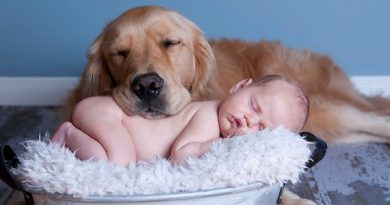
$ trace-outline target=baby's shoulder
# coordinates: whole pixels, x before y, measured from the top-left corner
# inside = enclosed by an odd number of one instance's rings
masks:
[[[191,119],[197,116],[203,115],[207,115],[206,114],[210,116],[217,115],[218,103],[217,101],[200,101],[198,102],[193,102],[189,103],[186,107],[179,112],[177,116],[180,116],[183,121],[183,122],[187,122]]]
[[[196,111],[196,115],[201,116],[207,116],[210,118],[214,117],[212,116],[217,116],[217,114],[218,108],[220,103],[217,101],[202,101],[200,102],[194,102],[194,106]]]
[[[218,108],[220,103],[219,101],[201,101],[197,102],[193,102],[189,105],[192,106],[195,108],[202,110],[213,110],[217,111]]]
[[[190,103],[188,109],[193,111],[192,112],[192,113],[197,114],[207,112],[211,115],[211,114],[216,113],[217,113],[218,109],[219,103],[218,101],[202,101],[198,102],[194,102]]]
[[[77,105],[93,105],[95,106],[112,105],[116,104],[113,98],[109,96],[91,96],[93,97],[88,97],[81,100]]]
[[[106,110],[119,111],[121,110],[112,97],[108,96],[92,96],[94,97],[89,97],[82,100],[77,104],[75,109],[88,110],[92,112],[94,112],[98,110],[102,111]]]

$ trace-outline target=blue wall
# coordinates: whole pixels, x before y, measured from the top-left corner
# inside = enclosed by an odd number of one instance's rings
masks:
[[[140,5],[153,4],[164,6],[177,10],[200,26],[205,32],[207,37],[217,38],[221,37],[240,38],[250,40],[258,40],[262,39],[279,40],[287,46],[295,48],[305,48],[329,55],[350,75],[390,75],[390,1],[384,0],[369,1],[357,0],[329,0],[325,1],[299,0],[290,1],[276,0],[246,0],[241,2],[230,0],[204,0],[200,1],[162,0],[157,1],[81,0],[0,0],[0,76],[78,76],[86,63],[86,55],[88,48],[94,39],[108,22],[129,8]]]

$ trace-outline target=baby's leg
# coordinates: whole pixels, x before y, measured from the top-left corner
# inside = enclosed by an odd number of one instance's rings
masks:
[[[50,141],[63,144],[76,154],[76,157],[82,160],[97,159],[103,159],[108,160],[106,152],[100,144],[95,140],[77,128],[70,122],[64,122],[52,137]]]
[[[123,123],[123,119],[126,115],[113,100],[112,98],[106,97],[97,97],[93,98],[88,98],[82,101],[76,106],[75,110],[72,114],[72,123],[76,127],[95,140],[102,146],[106,153],[108,160],[123,165],[132,164],[136,162],[136,152],[134,144],[129,132]]]

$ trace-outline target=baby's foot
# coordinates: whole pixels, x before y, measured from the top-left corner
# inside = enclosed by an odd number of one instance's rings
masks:
[[[73,127],[74,127],[72,123],[70,122],[64,122],[58,129],[53,136],[52,136],[50,141],[53,142],[61,144],[65,144],[65,138]]]

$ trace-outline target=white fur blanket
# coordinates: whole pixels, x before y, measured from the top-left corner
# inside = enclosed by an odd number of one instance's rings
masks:
[[[266,185],[273,184],[282,184],[288,180],[294,183],[299,179],[299,175],[304,171],[306,161],[309,159],[310,153],[308,143],[300,136],[280,127],[273,130],[267,130],[228,139],[219,139],[206,154],[199,158],[189,158],[186,163],[180,166],[172,166],[168,159],[158,158],[148,162],[139,162],[134,166],[124,167],[103,161],[79,161],[71,151],[57,144],[49,143],[39,140],[25,142],[26,151],[19,155],[21,164],[13,171],[26,189],[33,192],[38,191],[71,195],[78,197],[97,195],[130,195],[170,193],[183,191],[187,192],[226,187],[245,185],[255,182],[260,182]]]

